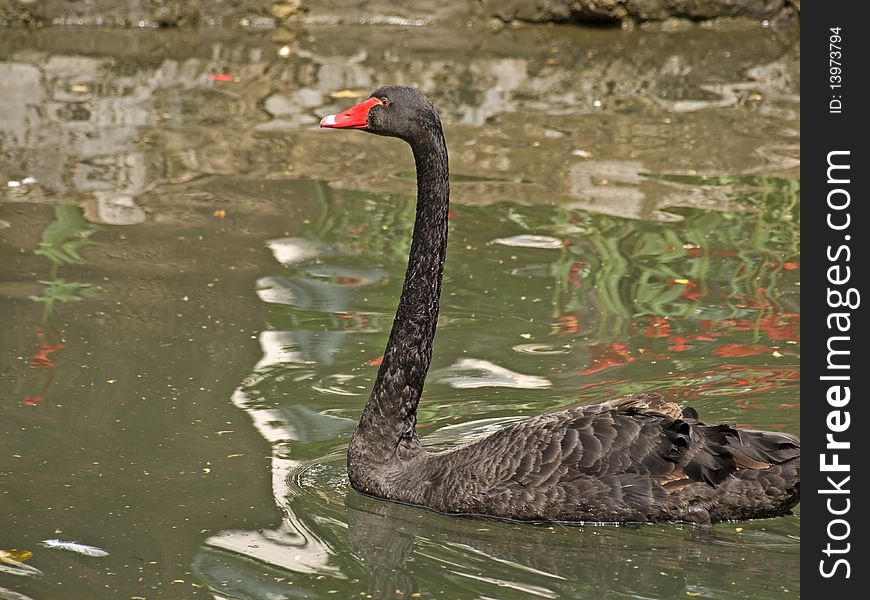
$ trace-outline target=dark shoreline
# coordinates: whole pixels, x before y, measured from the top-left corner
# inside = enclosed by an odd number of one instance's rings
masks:
[[[324,5],[313,0],[201,0],[195,3],[176,0],[93,0],[86,2],[71,0],[0,0],[0,26],[44,27],[52,25],[118,27],[232,27],[268,29],[291,23],[328,24],[372,24],[415,25],[456,23],[463,24],[470,20],[491,19],[495,25],[508,22],[559,23],[611,26],[632,26],[639,23],[680,22],[709,22],[740,20],[775,26],[793,26],[799,24],[800,0],[456,0],[441,2],[433,0],[411,0],[397,5],[386,0],[335,0]]]

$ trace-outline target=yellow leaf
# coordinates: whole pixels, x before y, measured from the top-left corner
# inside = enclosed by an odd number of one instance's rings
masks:
[[[347,99],[358,98],[364,96],[366,92],[357,90],[345,89],[334,91],[329,93],[330,97],[336,99]]]
[[[19,562],[23,562],[27,560],[32,556],[32,552],[25,550],[9,549],[11,550],[0,550],[0,562],[6,562],[7,560],[11,560]]]

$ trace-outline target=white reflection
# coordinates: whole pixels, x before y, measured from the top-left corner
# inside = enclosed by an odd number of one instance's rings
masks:
[[[552,355],[569,353],[570,348],[558,348],[545,344],[527,343],[529,344],[521,344],[513,346],[512,349],[517,352],[523,354]]]
[[[730,197],[734,190],[733,186],[723,185],[702,185],[667,181],[649,176],[650,170],[638,161],[588,160],[572,164],[568,170],[569,195],[577,199],[566,206],[621,218],[666,221],[679,221],[683,217],[660,209],[682,206],[702,209],[722,211],[737,210],[745,212],[746,208]]]
[[[294,573],[327,574],[340,578],[344,577],[338,568],[330,564],[331,549],[293,511],[290,504],[296,493],[290,486],[293,476],[303,467],[304,462],[288,458],[287,446],[289,442],[305,442],[329,439],[355,426],[352,420],[319,413],[300,405],[276,408],[262,407],[247,391],[271,376],[276,369],[284,369],[288,364],[305,363],[295,332],[283,331],[263,331],[259,339],[263,355],[253,371],[232,395],[232,403],[248,414],[257,430],[273,449],[271,461],[273,498],[284,515],[280,526],[273,530],[226,530],[210,537],[205,541],[205,545],[235,553]]]
[[[284,265],[290,265],[299,263],[313,258],[324,252],[325,245],[321,242],[306,238],[296,237],[288,237],[279,239],[269,240],[266,245],[272,252],[275,259],[280,263]]]
[[[454,373],[466,371],[473,371],[466,375],[440,376],[437,381],[450,384],[453,388],[464,389],[471,389],[485,387],[502,387],[528,389],[548,388],[552,386],[551,382],[545,378],[536,376],[517,373],[486,360],[466,358],[458,361],[449,367],[439,371],[437,376],[443,373]]]
[[[4,587],[0,587],[0,600],[33,600],[31,597],[9,589]]]
[[[494,239],[491,243],[513,247],[537,248],[544,249],[558,249],[564,246],[563,240],[549,236],[526,234]]]

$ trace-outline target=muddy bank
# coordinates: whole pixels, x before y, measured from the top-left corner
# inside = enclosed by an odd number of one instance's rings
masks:
[[[33,26],[56,25],[143,27],[223,26],[270,29],[287,22],[304,22],[312,24],[363,24],[422,25],[432,23],[462,22],[471,19],[492,18],[504,21],[611,24],[663,21],[672,18],[699,21],[736,17],[782,25],[796,23],[799,15],[799,0],[445,0],[410,0],[400,3],[383,0],[335,0],[325,3],[312,0],[201,0],[195,3],[176,0],[91,0],[87,2],[76,0],[0,0],[0,26]]]

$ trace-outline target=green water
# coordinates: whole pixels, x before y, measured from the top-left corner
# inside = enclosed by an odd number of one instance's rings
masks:
[[[383,352],[404,273],[414,212],[410,156],[402,143],[351,132],[317,131],[316,117],[353,102],[349,90],[373,88],[385,78],[422,84],[442,108],[454,177],[444,292],[433,361],[417,421],[425,446],[438,450],[485,434],[524,416],[649,389],[697,409],[704,419],[799,433],[799,203],[797,81],[789,78],[796,40],[765,32],[630,33],[552,28],[471,37],[429,30],[390,63],[383,40],[407,39],[406,31],[323,29],[279,35],[112,33],[96,45],[86,32],[13,34],[0,43],[0,72],[17,85],[0,89],[0,254],[0,507],[0,587],[36,598],[425,598],[782,599],[799,597],[799,515],[702,529],[684,525],[584,526],[525,525],[449,517],[361,497],[348,488],[343,453]],[[92,557],[39,545],[52,537],[104,548],[109,556]],[[369,53],[348,64],[349,50],[360,47]],[[240,79],[226,84],[209,76],[223,72]],[[660,65],[682,64],[682,79]]]

